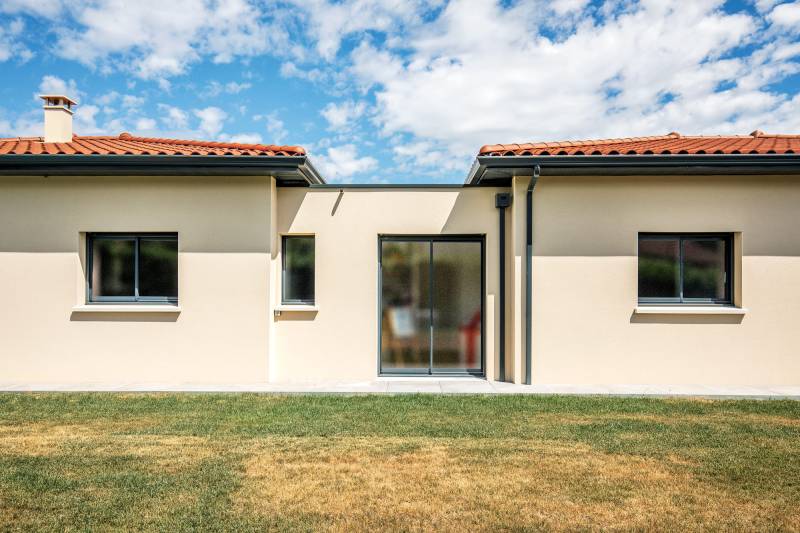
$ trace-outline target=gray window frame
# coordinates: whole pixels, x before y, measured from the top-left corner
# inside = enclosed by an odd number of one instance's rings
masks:
[[[141,239],[151,240],[178,241],[178,232],[148,232],[134,233],[112,232],[93,232],[86,234],[86,300],[87,304],[111,304],[115,303],[138,304],[165,304],[178,305],[178,296],[172,297],[162,296],[139,296],[139,290],[140,275],[139,268],[139,251]],[[134,241],[134,296],[94,296],[92,290],[93,258],[93,246],[94,240],[119,240]]]
[[[646,305],[702,305],[733,306],[733,282],[735,274],[733,256],[733,233],[695,233],[691,232],[675,233],[662,233],[640,232],[637,237],[637,294],[640,280],[639,265],[639,244],[642,239],[653,240],[678,240],[679,261],[679,296],[671,298],[643,297],[637,295],[639,304]],[[684,244],[685,240],[720,240],[724,243],[725,251],[725,295],[723,299],[707,298],[687,298],[683,296],[684,288]]]
[[[310,234],[289,234],[281,236],[281,305],[306,305],[311,306],[316,305],[316,235]],[[309,238],[313,240],[314,258],[312,274],[313,284],[312,291],[313,295],[311,299],[286,299],[286,260],[287,256],[286,251],[286,244],[287,240],[296,238]]]

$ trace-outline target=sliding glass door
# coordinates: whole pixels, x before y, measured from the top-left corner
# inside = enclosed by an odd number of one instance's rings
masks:
[[[483,238],[477,237],[393,237],[380,238],[381,302],[380,371],[384,374],[483,374]]]
[[[389,241],[382,243],[381,263],[382,267],[382,347],[381,368],[382,372],[401,371],[419,373],[427,373],[430,366],[431,327],[430,306],[430,244],[426,242],[415,242]]]

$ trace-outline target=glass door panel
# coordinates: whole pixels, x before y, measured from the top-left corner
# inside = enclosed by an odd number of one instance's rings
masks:
[[[381,304],[380,371],[386,373],[413,374],[459,373],[483,373],[482,337],[483,240],[472,237],[389,237],[381,239],[380,248],[381,278]]]
[[[433,283],[432,332],[433,337],[432,372],[480,372],[482,368],[482,244],[477,241],[434,241],[432,256]]]
[[[381,306],[381,371],[388,372],[429,373],[430,365],[430,307],[430,273],[431,243],[427,241],[387,241],[381,241],[381,265],[382,269]]]

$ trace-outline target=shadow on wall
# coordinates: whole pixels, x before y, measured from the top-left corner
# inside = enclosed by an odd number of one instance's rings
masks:
[[[496,232],[496,210],[494,206],[494,193],[507,188],[484,188],[462,189],[443,187],[439,189],[434,187],[416,190],[422,195],[436,192],[447,193],[447,201],[428,203],[415,207],[412,215],[429,218],[432,223],[429,230],[422,232],[407,231],[406,233],[437,234],[483,234]],[[311,205],[327,216],[350,218],[357,223],[366,213],[353,213],[353,203],[348,201],[348,196],[361,194],[380,193],[389,195],[409,191],[409,189],[376,189],[366,188],[360,189],[332,188],[322,191],[313,191],[313,195],[320,195]],[[293,227],[304,203],[308,202],[312,191],[306,188],[295,188],[282,192],[280,197],[277,218],[277,227],[285,230]],[[374,224],[378,227],[377,233],[390,233],[383,228],[393,226],[392,209],[403,209],[400,205],[408,205],[388,200],[383,200],[381,215],[386,219],[385,224]],[[394,221],[401,219],[410,213],[405,212]],[[393,233],[404,233],[404,231],[394,231]],[[310,209],[308,204],[305,209]]]
[[[722,314],[718,315],[700,314],[639,314],[632,312],[630,319],[630,324],[695,324],[699,325],[718,324],[729,324],[733,325],[742,323],[744,315],[730,315]]]
[[[498,231],[497,209],[495,207],[495,194],[499,189],[483,189],[484,194],[475,194],[472,190],[459,192],[445,223],[441,230],[443,234],[455,234],[459,233],[468,234],[491,234]],[[486,213],[486,218],[477,215],[480,213]]]
[[[0,252],[25,253],[76,253],[80,232],[178,232],[180,253],[269,253],[271,247],[269,227],[269,187],[264,177],[242,177],[232,180],[204,176],[166,177],[54,177],[44,178],[34,176],[24,178],[0,177]]]
[[[277,228],[291,228],[310,189],[303,188],[291,189],[292,194],[288,194],[279,192],[279,197],[277,209]],[[330,190],[332,198],[335,191]],[[335,214],[332,211],[331,215]],[[273,254],[277,252],[276,249]]]
[[[800,203],[800,188],[795,177],[777,176],[638,176],[595,177],[543,176],[539,181],[534,197],[534,252],[536,256],[571,257],[634,257],[637,252],[637,236],[639,232],[742,232],[743,256],[800,256],[800,232],[796,232],[797,207]]]

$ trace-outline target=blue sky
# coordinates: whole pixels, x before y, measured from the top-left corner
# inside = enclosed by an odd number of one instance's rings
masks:
[[[524,1],[301,0],[283,2],[158,0],[0,0],[0,137],[42,135],[42,113],[35,95],[41,92],[65,93],[81,102],[75,117],[76,134],[120,134],[304,145],[328,182],[462,182],[481,144],[666,134],[746,134],[757,128],[772,133],[800,133],[800,2],[684,0],[590,2],[585,0]]]

